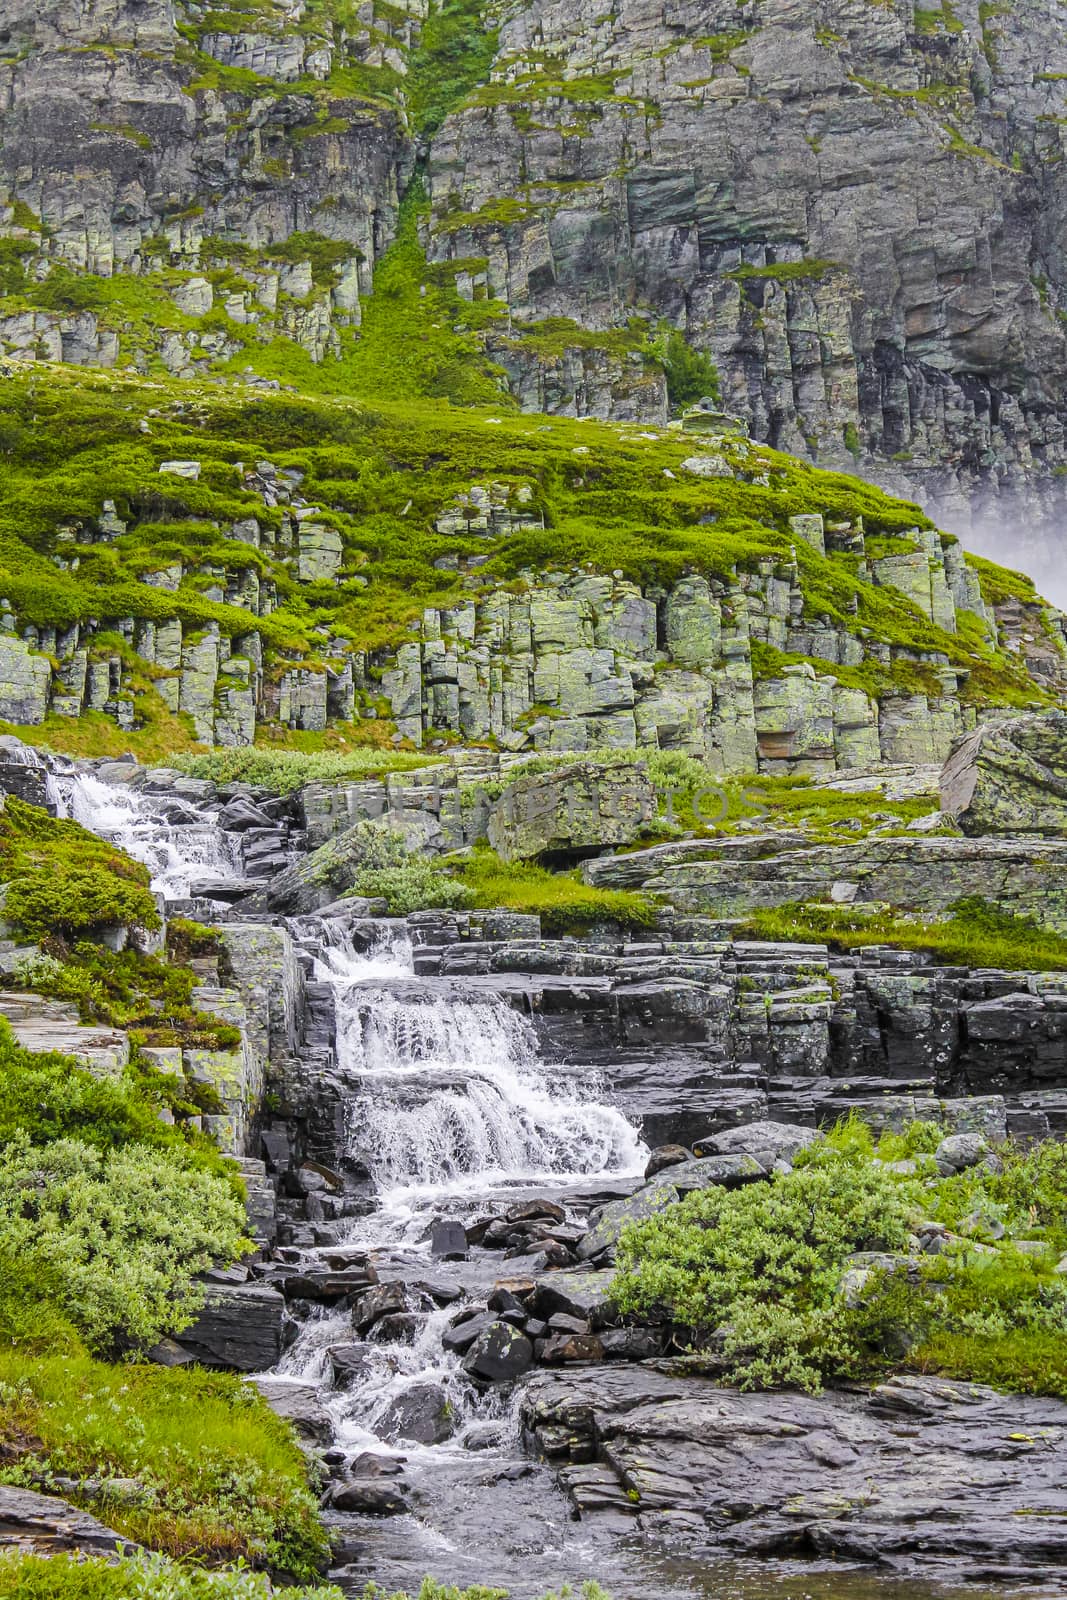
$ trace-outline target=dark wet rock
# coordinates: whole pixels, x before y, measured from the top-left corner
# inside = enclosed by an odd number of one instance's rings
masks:
[[[537,1342],[534,1348],[537,1361],[549,1365],[571,1363],[599,1362],[604,1359],[604,1348],[599,1336],[586,1332],[582,1333],[557,1333]]]
[[[547,1321],[553,1313],[561,1312],[585,1321],[595,1330],[609,1325],[618,1319],[608,1296],[615,1275],[612,1270],[575,1270],[549,1273],[537,1283],[533,1305],[535,1315]]]
[[[400,1515],[408,1510],[408,1504],[401,1490],[393,1484],[366,1479],[358,1479],[343,1483],[332,1490],[328,1502],[334,1510],[345,1512],[384,1516]]]
[[[817,1141],[822,1136],[817,1129],[803,1125],[770,1121],[759,1121],[740,1127],[720,1131],[694,1141],[694,1156],[701,1157],[720,1155],[752,1155],[759,1159],[767,1158],[790,1161],[799,1150]]]
[[[646,1219],[661,1212],[679,1199],[679,1190],[670,1180],[675,1172],[690,1171],[700,1164],[692,1160],[673,1164],[667,1171],[668,1177],[655,1184],[639,1190],[630,1198],[614,1202],[603,1208],[593,1227],[578,1244],[575,1253],[580,1261],[592,1260],[613,1252],[623,1230],[628,1224]]]
[[[678,1144],[666,1144],[653,1149],[643,1175],[647,1181],[670,1166],[692,1159],[694,1152],[685,1146]]]
[[[646,1327],[624,1327],[603,1330],[599,1336],[604,1358],[611,1360],[642,1361],[651,1359],[659,1355],[663,1348],[663,1330]]]
[[[0,1547],[10,1550],[47,1555],[74,1553],[114,1558],[118,1545],[125,1544],[128,1549],[135,1548],[120,1535],[84,1511],[73,1507],[64,1500],[12,1485],[0,1485]]]
[[[333,1303],[354,1295],[359,1295],[376,1281],[372,1270],[353,1269],[339,1272],[331,1272],[311,1270],[286,1275],[281,1280],[281,1286],[287,1299],[304,1299],[326,1304]]]
[[[402,1474],[407,1457],[391,1455],[384,1455],[371,1452],[362,1452],[353,1459],[350,1465],[350,1476],[356,1478],[393,1478]]]
[[[352,1306],[352,1324],[355,1331],[361,1334],[369,1330],[382,1318],[388,1315],[407,1311],[410,1307],[407,1287],[401,1281],[375,1285],[359,1296]]]
[[[424,1315],[414,1311],[388,1313],[376,1321],[371,1332],[371,1336],[377,1344],[414,1344],[422,1331],[425,1323]]]
[[[318,1397],[318,1389],[315,1383],[286,1377],[263,1376],[250,1379],[274,1412],[291,1423],[301,1437],[311,1442],[321,1444],[328,1442],[332,1436],[332,1424],[329,1416]]]
[[[897,1573],[989,1580],[990,1571],[1059,1581],[1067,1556],[1067,1532],[1062,1523],[1062,1485],[1067,1465],[1067,1404],[928,1377],[897,1377],[874,1389],[808,1395],[780,1392],[742,1394],[694,1376],[676,1376],[647,1367],[611,1365],[570,1373],[533,1375],[522,1393],[523,1424],[560,1467],[559,1476],[582,1519],[635,1514],[649,1529],[683,1516],[689,1555],[832,1556],[888,1567]]]
[[[488,1309],[497,1315],[501,1320],[520,1323],[526,1320],[528,1309],[522,1300],[508,1288],[499,1286],[490,1294],[488,1301]]]
[[[430,1242],[431,1254],[437,1258],[447,1260],[464,1260],[468,1253],[468,1243],[466,1230],[461,1221],[441,1218],[435,1221],[432,1228]]]
[[[442,1338],[442,1345],[445,1350],[455,1354],[465,1354],[472,1346],[488,1329],[496,1319],[483,1311],[447,1329]]]
[[[566,1214],[562,1206],[555,1202],[543,1199],[537,1199],[512,1206],[505,1214],[505,1220],[510,1224],[542,1222],[565,1223]]]
[[[463,1361],[464,1370],[474,1377],[490,1383],[504,1383],[519,1377],[529,1369],[533,1358],[533,1350],[530,1341],[519,1330],[500,1320],[494,1320],[478,1335]]]
[[[282,1329],[285,1304],[283,1296],[274,1288],[261,1284],[250,1283],[230,1286],[213,1286],[208,1289],[204,1307],[193,1324],[175,1338],[163,1340],[149,1352],[150,1358],[168,1366],[195,1362],[203,1366],[249,1372],[263,1371],[275,1365],[282,1353]]]
[[[426,1445],[438,1444],[450,1438],[455,1430],[451,1403],[443,1386],[430,1382],[414,1384],[390,1402],[374,1426],[379,1436],[390,1441],[403,1440]]]

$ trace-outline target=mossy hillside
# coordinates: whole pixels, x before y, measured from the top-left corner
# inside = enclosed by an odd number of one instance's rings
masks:
[[[486,587],[525,584],[528,575],[572,567],[619,571],[643,584],[667,584],[693,570],[724,579],[764,562],[797,563],[809,613],[918,657],[932,653],[966,669],[984,664],[983,696],[991,703],[1022,696],[1037,704],[1043,697],[1018,662],[937,629],[906,599],[862,580],[849,557],[823,556],[791,536],[788,517],[813,509],[838,522],[862,518],[874,535],[896,536],[925,521],[918,509],[870,486],[738,441],[732,478],[694,479],[681,468],[693,442],[665,431],[641,438],[623,426],[452,408],[441,400],[380,400],[372,407],[320,395],[286,395],[40,368],[5,383],[6,415],[0,439],[6,470],[0,492],[0,589],[22,622],[63,630],[76,621],[113,626],[123,618],[180,619],[191,628],[212,623],[232,637],[256,627],[270,655],[319,660],[324,633],[370,649],[402,642],[412,619],[427,605],[448,605],[470,590],[470,580],[434,565],[443,558],[487,557],[477,580]],[[278,518],[245,488],[236,465],[261,459],[304,472],[302,491],[342,532],[345,562],[335,584],[301,585],[285,563],[225,537],[241,517]],[[547,526],[486,540],[435,533],[433,519],[462,491],[487,479],[527,484]],[[162,566],[179,550],[235,571],[266,568],[278,591],[275,610],[263,618],[203,594],[192,570],[173,594],[139,581],[154,560]],[[114,544],[76,544],[77,568],[57,532],[78,522],[90,528],[107,496],[130,527]],[[160,462],[178,457],[201,462],[199,482],[159,474]],[[404,350],[394,355],[397,387],[406,384]]]
[[[53,818],[43,810],[9,795],[0,814],[0,882],[3,886],[3,917],[14,935],[36,945],[42,953],[14,967],[9,984],[75,1002],[85,1021],[99,1021],[133,1030],[134,1041],[143,1044],[183,1044],[204,1048],[232,1048],[240,1036],[232,1026],[196,1010],[191,1001],[196,975],[172,956],[144,954],[137,944],[140,935],[160,928],[160,916],[149,886],[148,868],[75,822]],[[103,935],[117,928],[126,930],[132,941],[117,952],[102,942]]]
[[[54,1475],[79,1480],[134,1479],[139,1493],[130,1497],[64,1489],[64,1497],[83,1504],[129,1539],[176,1558],[216,1565],[240,1560],[306,1580],[314,1577],[326,1562],[329,1547],[307,1479],[306,1463],[289,1426],[271,1412],[254,1387],[231,1375],[188,1368],[171,1370],[132,1361],[114,1365],[91,1358],[70,1330],[63,1353],[36,1351],[3,1341],[0,1356],[0,1481],[46,1488]],[[0,1301],[0,1320],[9,1322],[6,1293]]]

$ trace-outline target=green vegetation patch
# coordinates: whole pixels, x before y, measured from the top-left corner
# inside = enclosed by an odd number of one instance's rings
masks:
[[[29,1354],[20,1349],[0,1349],[0,1480],[46,1488],[52,1475],[87,1480],[134,1479],[133,1494],[86,1494],[64,1489],[64,1496],[82,1504],[123,1535],[172,1556],[215,1564],[240,1560],[309,1580],[324,1566],[329,1548],[306,1477],[306,1464],[288,1425],[272,1413],[253,1386],[229,1374],[128,1363],[108,1366],[73,1346],[61,1355]],[[78,1589],[70,1572],[71,1588],[40,1589],[40,1594],[173,1595],[187,1592],[166,1587]],[[11,1570],[0,1566],[0,1594],[35,1592],[12,1584]],[[189,1596],[232,1592],[190,1580]]]
[[[159,913],[148,887],[148,869],[73,821],[57,821],[42,809],[7,796],[0,818],[0,881],[4,883],[3,917],[29,938],[41,939],[55,935],[65,939],[113,925],[150,930],[160,927]]]
[[[383,776],[389,773],[428,768],[436,763],[432,754],[362,748],[345,751],[306,752],[249,746],[175,757],[173,765],[192,776],[222,784],[240,782],[269,789],[277,794],[286,794],[311,782],[337,783]]]
[[[997,1349],[1008,1367],[1013,1349],[1030,1350],[1029,1360],[1018,1368],[1018,1387],[1060,1394],[1067,1379],[1067,1347],[1062,1340],[1067,1281],[1054,1270],[1067,1244],[1067,1146],[1048,1142],[1027,1153],[1008,1145],[957,1177],[941,1178],[932,1156],[943,1131],[926,1122],[876,1142],[865,1125],[851,1118],[825,1139],[798,1153],[792,1169],[739,1189],[708,1188],[623,1231],[613,1297],[621,1312],[669,1318],[690,1331],[693,1347],[714,1359],[727,1379],[749,1389],[790,1383],[812,1390],[831,1379],[868,1378],[902,1364],[936,1365],[939,1355],[964,1378],[986,1372]],[[913,1254],[912,1235],[924,1220],[948,1229],[942,1255]],[[885,1257],[881,1263],[862,1259],[869,1251]]]
[[[655,925],[657,908],[654,902],[640,893],[589,887],[582,882],[577,873],[557,873],[536,866],[504,863],[490,850],[478,849],[455,869],[471,894],[467,904],[472,909],[505,909],[540,915],[543,934],[549,938],[584,934],[596,923],[615,923],[634,933]]]
[[[793,902],[748,913],[736,931],[736,937],[795,942],[827,943],[837,949],[852,949],[881,943],[928,953],[948,965],[999,968],[1011,971],[1067,971],[1067,939],[1029,918],[1011,915],[976,895],[960,898],[946,918],[913,916],[883,908]]]

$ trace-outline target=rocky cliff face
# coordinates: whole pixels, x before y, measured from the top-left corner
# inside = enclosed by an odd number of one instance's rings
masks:
[[[422,2],[343,9],[329,0],[252,0],[225,13],[170,0],[8,9],[0,59],[0,177],[8,196],[0,340],[9,353],[94,364],[162,364],[180,375],[222,366],[284,376],[298,351],[327,364],[351,348],[376,261],[395,236],[398,204],[418,158],[425,166],[431,202],[423,239],[462,295],[499,313],[488,342],[501,379],[526,408],[662,422],[668,402],[661,355],[668,327],[716,362],[724,398],[761,440],[914,494],[957,533],[999,524],[1037,560],[1049,558],[1063,511],[1065,337],[1064,46],[1056,7],[961,4],[923,10],[905,0],[660,6],[629,0],[608,14],[541,0],[498,17],[461,7],[474,67],[451,82],[452,58],[425,45]],[[425,115],[425,78],[447,81],[446,118]]]
[[[451,118],[431,151],[435,254],[485,257],[488,292],[506,298],[517,325],[565,316],[586,328],[616,329],[636,312],[664,318],[717,360],[726,401],[763,437],[785,449],[864,469],[885,483],[911,485],[963,532],[969,507],[999,515],[1021,487],[1028,515],[1051,513],[1059,498],[1048,474],[1063,462],[1063,298],[1062,30],[1049,6],[951,6],[925,11],[906,3],[652,5],[630,0],[606,15],[566,3],[525,5],[504,23],[492,80]],[[552,376],[531,352],[525,386],[543,403],[560,403]],[[568,398],[575,408],[603,403],[580,385]]]

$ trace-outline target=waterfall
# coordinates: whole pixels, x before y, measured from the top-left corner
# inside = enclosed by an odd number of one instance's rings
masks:
[[[594,1074],[542,1061],[534,1026],[489,980],[420,978],[404,921],[360,922],[311,915],[288,923],[295,942],[310,956],[313,977],[332,992],[338,1077],[346,1087],[346,1150],[370,1172],[371,1208],[365,1194],[350,1194],[331,1224],[334,1243],[299,1245],[300,1264],[315,1268],[317,1255],[339,1250],[368,1255],[381,1283],[403,1282],[408,1311],[354,1332],[351,1312],[291,1303],[297,1332],[270,1381],[315,1385],[341,1451],[398,1457],[406,1472],[436,1483],[444,1467],[458,1486],[484,1472],[486,1448],[504,1455],[517,1450],[517,1411],[510,1399],[472,1383],[459,1356],[442,1342],[462,1301],[473,1294],[481,1304],[505,1265],[499,1256],[445,1264],[432,1260],[429,1238],[432,1221],[502,1211],[523,1191],[567,1202],[567,1190],[601,1177],[608,1181],[640,1174],[647,1154],[635,1130],[617,1110],[602,1101]],[[48,761],[58,811],[118,845],[149,867],[154,888],[166,899],[185,899],[201,880],[241,880],[239,849],[208,809],[174,794],[108,784],[64,761]],[[442,1420],[437,1444],[413,1442],[408,1419],[424,1405]],[[334,1384],[330,1351],[344,1347],[357,1363],[349,1384]]]
[[[52,785],[59,815],[76,821],[89,830],[109,840],[149,868],[152,888],[168,899],[186,899],[202,881],[237,882],[243,877],[236,837],[221,830],[207,812],[173,795],[152,796],[131,788],[109,785],[86,773],[73,770],[52,772]]]
[[[358,954],[334,928],[315,969],[335,990],[338,1064],[357,1088],[348,1108],[349,1143],[371,1169],[383,1217],[406,1223],[433,1206],[476,1198],[500,1187],[527,1182],[557,1188],[598,1174],[639,1174],[647,1153],[629,1122],[616,1110],[595,1100],[599,1084],[590,1076],[583,1081],[541,1062],[533,1024],[496,994],[464,999],[415,980],[408,941],[388,939],[368,954]]]

